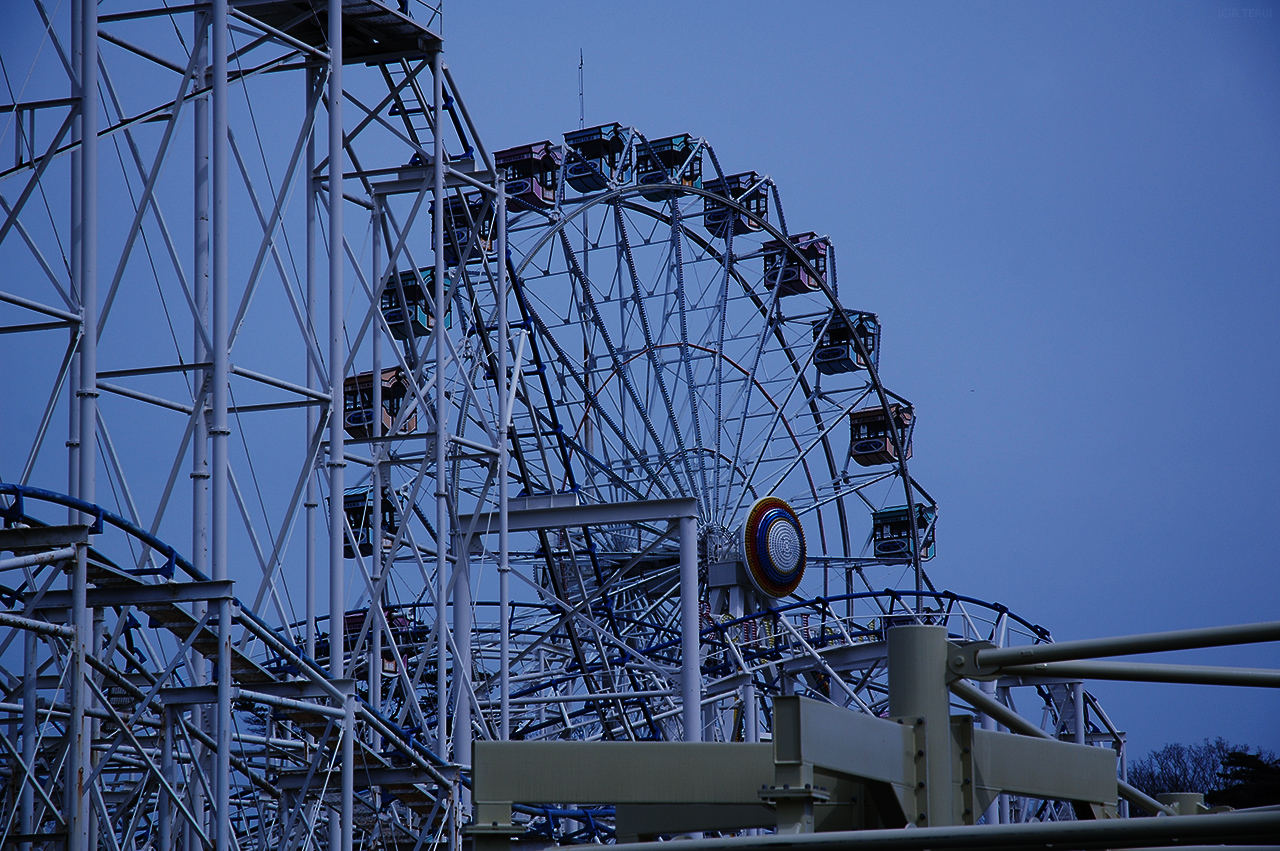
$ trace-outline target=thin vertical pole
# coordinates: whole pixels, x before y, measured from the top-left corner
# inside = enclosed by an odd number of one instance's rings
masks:
[[[1128,772],[1127,745],[1122,739],[1118,750],[1119,766],[1119,779],[1124,782],[1128,783]],[[1127,799],[1120,798],[1118,810],[1120,818],[1129,818],[1129,803]]]
[[[445,317],[444,210],[443,71],[442,53],[438,51],[432,56],[434,136],[433,157],[433,177],[434,289],[433,298],[435,346],[435,428],[436,570],[435,601],[436,607],[437,701],[437,753],[448,758],[448,724],[443,720],[447,718],[448,698],[446,671],[448,660],[446,613],[446,571],[450,536],[445,474],[446,436],[443,383]]]
[[[98,58],[97,43],[98,13],[96,0],[83,0],[80,17],[80,133],[81,137],[80,244],[80,302],[82,322],[80,344],[80,383],[77,391],[79,412],[78,496],[89,503],[95,500],[96,468],[96,398],[98,302],[97,284],[98,218]],[[78,544],[72,580],[72,615],[75,631],[72,656],[73,672],[69,734],[73,741],[68,755],[67,806],[69,821],[68,847],[73,851],[87,851],[89,844],[90,800],[84,784],[91,757],[91,733],[87,718],[89,641],[92,633],[91,611],[87,605],[87,544]]]
[[[210,181],[211,157],[210,96],[204,93],[194,101],[193,260],[193,295],[196,313],[193,331],[193,361],[207,364],[211,358],[212,330],[210,326],[211,247],[210,238]],[[192,447],[192,564],[201,574],[209,575],[210,517],[210,430],[212,371],[206,366],[195,373],[200,410],[195,413]],[[194,14],[193,44],[197,53],[194,82],[198,88],[209,83],[208,57],[211,19],[208,10]],[[207,680],[207,664],[203,655],[194,649],[190,652],[193,685],[203,685]],[[192,814],[202,817],[205,807],[203,784],[193,783],[190,788]],[[207,716],[205,706],[192,706],[193,723],[201,729]],[[193,754],[198,760],[192,771],[207,767],[203,746],[196,744]],[[198,619],[207,612],[207,602],[195,602],[192,614]],[[193,827],[187,823],[183,829],[187,848],[192,847]]]
[[[997,796],[988,806],[983,814],[984,824],[995,824],[999,822],[999,801]],[[980,713],[980,721],[981,729],[989,731],[997,731],[999,726],[997,720],[985,713]],[[983,680],[978,682],[978,686],[982,692],[996,699],[996,684],[994,680]]]
[[[77,304],[82,301],[81,292],[83,273],[83,231],[82,224],[83,202],[83,154],[81,120],[73,123],[72,133],[73,149],[71,155],[71,233],[70,237],[71,259],[71,295]],[[73,358],[70,367],[69,382],[68,481],[68,494],[79,495],[81,440],[80,417],[81,365],[79,356]],[[81,96],[80,69],[83,62],[83,45],[82,2],[71,2],[72,34],[71,94],[76,97]],[[68,523],[78,523],[78,511],[68,508]],[[86,326],[82,325],[72,329],[73,336],[81,334]]]
[[[516,380],[509,372],[510,331],[507,310],[507,272],[506,265],[507,243],[505,176],[499,172],[496,183],[497,193],[497,261],[498,377],[499,402],[498,489],[499,536],[498,556],[500,619],[500,711],[499,740],[508,741],[510,734],[510,584],[508,499],[509,451],[508,433],[510,417],[509,386]]]
[[[997,821],[1001,824],[1006,824],[1011,823],[1012,819],[1011,806],[1011,798],[1010,794],[1006,792],[1002,792],[998,797],[997,801],[999,813]],[[997,699],[1004,698],[1001,702],[1009,706],[1009,693],[1007,685],[1003,687],[997,686]]]
[[[194,123],[193,295],[197,313],[193,344],[193,358],[195,363],[207,363],[211,354],[206,343],[209,327],[210,223],[209,219],[210,137],[209,96],[205,94],[196,98],[193,105]],[[192,564],[199,573],[208,576],[209,490],[209,423],[205,413],[208,407],[207,399],[196,414],[192,447]],[[207,36],[209,21],[206,11],[194,14],[195,85],[198,89],[206,84],[208,55]],[[198,382],[196,396],[209,387],[210,371],[206,368],[194,373]]]
[[[22,716],[22,758],[24,765],[24,777],[20,799],[20,832],[28,837],[34,833],[34,773],[37,729],[36,712],[38,667],[37,656],[37,633],[27,629],[24,634],[24,674],[22,684],[23,697]],[[22,843],[23,851],[29,851],[31,843]]]
[[[472,610],[471,606],[470,553],[472,540],[458,537],[456,551],[453,608],[453,641],[456,652],[454,664],[454,679],[457,701],[454,717],[454,761],[461,766],[469,766],[471,762],[471,703],[470,699]],[[465,799],[467,792],[463,787],[458,793]]]
[[[342,543],[344,528],[344,442],[342,410],[344,382],[343,311],[344,230],[343,225],[344,142],[342,119],[343,85],[343,20],[341,0],[328,0],[329,82],[328,152],[329,156],[329,305],[330,337],[329,363],[331,400],[329,461],[330,515],[330,673],[336,680],[345,676],[344,651],[345,582]],[[341,744],[340,782],[342,793],[339,812],[338,847],[343,851],[351,851],[353,844],[353,808],[354,694],[347,694]]]
[[[371,583],[374,589],[369,612],[370,638],[368,668],[369,700],[376,707],[381,708],[383,628],[384,624],[383,599],[381,588],[384,566],[383,489],[383,459],[386,445],[380,438],[383,430],[382,334],[380,322],[375,322],[371,336],[372,374],[372,418],[370,425],[373,441],[370,447],[373,460],[371,496],[372,504],[370,516],[373,553]],[[372,276],[375,288],[373,309],[380,311],[380,300],[383,289],[381,212],[379,199],[375,196],[372,214]],[[374,742],[379,737],[375,731]]]
[[[702,740],[701,690],[699,634],[699,602],[697,548],[697,525],[695,517],[679,517],[681,637],[682,655],[681,682],[684,741],[695,742]]]
[[[216,581],[228,579],[229,417],[229,306],[228,111],[227,46],[228,0],[214,0],[210,35],[213,78],[211,159],[212,173],[211,212],[212,384],[211,442],[211,494],[210,557],[212,578]],[[218,616],[217,692],[215,727],[216,754],[214,791],[215,851],[229,851],[232,842],[230,805],[231,703],[231,601],[224,597],[216,602]]]
[[[340,829],[341,851],[352,851],[354,839],[354,749],[355,727],[355,704],[354,683],[351,683],[345,696],[343,726],[341,745],[341,769],[340,773],[341,799],[340,809],[341,825]]]
[[[341,0],[330,0],[328,20],[330,55],[328,89],[328,132],[329,176],[328,184],[329,246],[329,389],[331,396],[328,463],[330,504],[329,583],[330,673],[335,680],[345,676],[343,640],[345,595],[343,551],[344,445],[342,403],[344,390],[343,303],[343,153],[342,106],[343,91],[342,68],[342,29]]]
[[[193,362],[208,363],[213,355],[209,345],[214,343],[210,323],[211,251],[210,217],[211,141],[210,94],[202,94],[194,100],[193,133],[193,296],[196,312],[193,333]],[[194,415],[191,468],[192,490],[192,564],[199,573],[209,576],[210,519],[210,429],[213,377],[211,369],[206,367],[194,372],[197,383],[195,397],[201,407]],[[205,87],[210,81],[209,59],[211,19],[209,11],[197,11],[193,17],[193,44],[196,51],[194,81],[197,88]],[[203,685],[208,680],[205,656],[193,649],[191,653],[192,684]],[[190,811],[199,818],[205,809],[204,786],[198,782],[190,785]],[[208,767],[202,746],[196,743],[192,753],[194,760],[191,771],[196,772]],[[198,704],[191,707],[193,724],[203,730],[207,709]],[[184,822],[182,833],[185,848],[193,848],[194,826]],[[195,618],[204,617],[208,603],[195,602],[192,609]]]
[[[159,847],[163,849],[171,849],[176,847],[172,835],[174,808],[174,799],[169,790],[175,787],[175,780],[173,748],[174,744],[173,729],[175,710],[167,706],[163,712],[161,763],[161,774],[167,785],[161,790],[158,815],[159,827]]]
[[[1086,744],[1086,721],[1085,717],[1086,707],[1084,696],[1083,682],[1076,682],[1071,685],[1074,714],[1074,743],[1082,745]]]
[[[318,250],[317,228],[318,210],[317,194],[319,187],[316,168],[315,112],[307,117],[310,122],[306,150],[307,189],[305,211],[305,293],[308,324],[306,333],[318,342],[315,323],[319,311],[317,254]],[[305,500],[305,552],[304,557],[305,587],[304,592],[305,644],[307,656],[314,660],[316,653],[317,541],[316,537],[319,491],[316,471],[312,470],[308,475]],[[306,445],[310,446],[319,424],[316,405],[308,405],[306,412]],[[319,71],[315,65],[309,65],[307,72],[307,96],[309,104],[315,91],[321,84]],[[319,389],[320,378],[312,357],[306,359],[306,380],[309,389]],[[331,411],[338,411],[336,400],[331,400]]]

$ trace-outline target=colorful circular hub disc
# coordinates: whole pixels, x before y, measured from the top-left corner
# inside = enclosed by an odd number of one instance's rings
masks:
[[[797,515],[785,501],[775,497],[763,497],[753,504],[743,525],[743,555],[748,576],[757,590],[768,597],[781,598],[793,593],[801,581],[805,568],[806,550],[803,530]]]

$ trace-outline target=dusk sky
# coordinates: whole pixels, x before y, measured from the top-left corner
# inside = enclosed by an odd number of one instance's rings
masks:
[[[1280,608],[1275,529],[1280,471],[1280,341],[1274,329],[1280,297],[1280,16],[1274,2],[1212,3],[876,4],[827,2],[447,3],[444,30],[447,60],[491,149],[551,138],[578,127],[578,57],[584,53],[586,125],[618,121],[655,136],[686,132],[708,138],[727,171],[757,170],[779,182],[791,230],[827,233],[836,244],[841,300],[882,317],[884,382],[918,407],[913,474],[939,502],[937,557],[928,567],[937,586],[1004,603],[1060,640],[1276,619]],[[1280,750],[1280,695],[1263,690],[1092,682],[1089,687],[1129,738],[1133,759],[1164,743],[1216,737]],[[1280,668],[1280,648],[1269,645],[1167,656],[1168,661]]]

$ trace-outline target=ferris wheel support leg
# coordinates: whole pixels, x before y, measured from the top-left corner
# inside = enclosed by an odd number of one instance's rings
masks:
[[[681,636],[682,653],[681,690],[682,696],[684,741],[694,742],[702,740],[702,728],[699,629],[699,602],[697,548],[697,519],[692,516],[679,517]]]

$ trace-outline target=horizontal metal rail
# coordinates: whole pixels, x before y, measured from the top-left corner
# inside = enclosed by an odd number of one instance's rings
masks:
[[[1004,674],[1027,676],[1047,676],[1074,679],[1095,679],[1152,682],[1280,688],[1280,670],[1226,667],[1126,662],[1066,661],[1025,665],[1004,666],[1001,670]]]
[[[985,669],[1028,664],[1223,646],[1280,640],[1280,621],[1235,625],[1096,639],[1090,639],[1008,648],[992,648],[977,651],[975,661],[980,668]]]
[[[64,626],[43,621],[28,618],[0,611],[0,626],[14,627],[42,634],[51,635],[71,640],[75,635],[75,630],[71,627]]]

